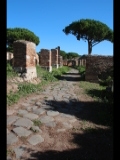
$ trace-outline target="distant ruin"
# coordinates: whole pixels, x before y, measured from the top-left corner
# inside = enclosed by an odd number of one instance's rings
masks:
[[[50,73],[52,70],[52,68],[58,68],[63,66],[63,59],[61,55],[60,57],[60,47],[58,46],[57,48],[49,50],[45,49],[41,49],[39,56],[39,64],[41,67],[47,69]]]
[[[8,62],[13,66],[14,70],[21,74],[21,76],[22,76],[28,80],[33,78],[36,77],[37,77],[36,69],[36,65],[38,65],[42,68],[44,68],[50,72],[52,72],[52,68],[58,68],[64,66],[68,66],[72,67],[77,66],[82,66],[86,67],[85,76],[85,80],[87,81],[94,82],[98,83],[99,79],[104,74],[105,76],[106,72],[106,71],[110,70],[111,67],[113,67],[113,56],[90,55],[84,55],[80,57],[74,58],[70,60],[71,59],[66,60],[68,59],[63,60],[63,58],[60,54],[60,48],[59,46],[54,49],[49,49],[51,50],[45,49],[40,49],[42,50],[38,53],[40,54],[36,54],[36,49],[35,51],[36,46],[34,43],[27,41],[22,40],[18,40],[13,43],[13,48],[14,52],[13,53],[9,52],[7,52],[7,62]]]

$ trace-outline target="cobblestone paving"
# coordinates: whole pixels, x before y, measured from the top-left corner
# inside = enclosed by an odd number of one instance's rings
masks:
[[[74,78],[79,78],[78,74],[74,75],[72,81],[70,81],[70,77],[68,75],[67,78],[63,76],[62,79],[57,82],[50,85],[42,92],[37,96],[35,97],[29,98],[18,106],[16,104],[15,108],[8,109],[7,112],[7,147],[11,147],[14,152],[16,156],[16,159],[22,159],[20,158],[25,152],[25,147],[24,142],[25,140],[27,145],[34,146],[43,143],[47,143],[45,140],[43,135],[48,133],[44,133],[40,126],[43,126],[48,127],[48,129],[53,128],[54,128],[57,133],[64,132],[65,132],[73,127],[74,123],[78,121],[76,116],[71,114],[72,113],[78,113],[82,110],[82,105],[78,105],[77,103],[73,105],[73,102],[77,102],[78,101],[78,97],[74,92],[74,87],[77,82],[76,82]],[[73,69],[71,69],[69,73],[78,73],[78,71]],[[7,159],[10,159],[9,155]]]

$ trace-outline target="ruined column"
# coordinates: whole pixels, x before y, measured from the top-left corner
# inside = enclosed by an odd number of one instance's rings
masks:
[[[78,66],[78,59],[74,60],[76,61],[76,66]]]
[[[51,59],[51,50],[49,50],[49,72],[52,72]]]
[[[51,51],[46,49],[41,49],[40,55],[39,58],[40,56],[39,63],[41,67],[47,69],[50,73],[52,71],[51,60]]]
[[[14,42],[13,45],[14,62],[13,67],[14,65],[14,70],[18,72],[19,73],[21,73],[21,76],[24,77],[25,80],[30,80],[36,77],[37,77],[36,66],[35,61],[36,57],[36,53],[35,48],[36,50],[36,45],[32,42],[27,41],[23,40],[18,40]]]
[[[60,56],[60,62],[61,68],[63,65],[63,58],[64,57]]]
[[[61,68],[63,65],[63,57],[59,55],[58,56],[58,63]]]
[[[52,67],[54,67],[58,68],[58,49],[51,49],[51,59],[52,65],[51,63]]]

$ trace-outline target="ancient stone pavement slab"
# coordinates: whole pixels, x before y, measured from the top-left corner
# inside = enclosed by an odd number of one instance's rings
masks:
[[[71,123],[73,123],[77,121],[76,119],[72,119],[68,121]]]
[[[11,115],[16,112],[15,110],[7,109],[7,116]]]
[[[25,113],[23,117],[26,118],[31,119],[29,120],[34,120],[38,118],[39,116],[36,114],[31,113],[27,113],[26,115]]]
[[[14,148],[13,146],[13,151],[15,152],[17,160],[20,160],[26,149],[26,146],[24,145],[20,145],[22,146],[18,146]]]
[[[72,128],[72,125],[66,122],[65,123],[64,121],[63,126],[68,129]]]
[[[32,126],[30,129],[35,132],[39,132],[42,133],[42,132],[41,128],[40,130],[38,126]]]
[[[7,118],[7,125],[11,125],[13,123],[18,119],[21,117],[15,116],[10,116],[8,117]]]
[[[30,136],[28,135],[32,134],[32,132],[22,127],[17,127],[12,130],[20,137],[23,137],[21,136],[25,137]]]
[[[25,110],[20,109],[19,111],[18,109],[18,114],[23,115],[27,113],[29,113]]]
[[[13,159],[9,156],[7,156],[7,160],[11,160]]]
[[[54,121],[54,118],[49,116],[44,116],[39,119],[41,122],[42,123],[47,123],[51,121]]]
[[[36,109],[32,112],[38,115],[44,114],[45,113],[45,109],[39,108],[37,109]]]
[[[52,104],[48,105],[42,105],[41,108],[44,109],[50,109],[48,110],[53,109],[55,108],[51,106]]]
[[[31,136],[28,140],[28,142],[32,145],[36,145],[43,142],[44,140],[44,138],[40,135],[35,135]]]
[[[34,123],[30,120],[26,118],[21,118],[17,120],[14,124],[14,126],[16,126],[21,127],[19,126],[24,127],[25,127],[29,129],[30,129],[33,124]]]
[[[17,142],[18,140],[18,139],[15,134],[11,133],[10,133],[8,134],[7,135],[7,145],[11,145]]]
[[[34,110],[38,109],[38,106],[32,106],[32,110],[34,111]]]
[[[22,103],[21,105],[24,107],[27,107],[32,106],[28,103]]]
[[[42,106],[42,103],[39,101],[35,103],[37,106]]]
[[[30,107],[26,107],[27,112],[28,111],[32,111],[38,108],[38,106],[28,106]]]
[[[31,111],[32,110],[32,106],[28,106],[30,107],[26,107],[24,108],[28,111]]]
[[[58,111],[54,111],[50,110],[52,111],[47,111],[47,115],[50,116],[55,116],[59,115],[59,112]]]

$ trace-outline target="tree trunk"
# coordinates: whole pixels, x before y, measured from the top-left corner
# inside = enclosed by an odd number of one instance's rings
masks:
[[[91,44],[90,40],[88,40],[88,55],[91,55],[92,51],[92,42]]]

